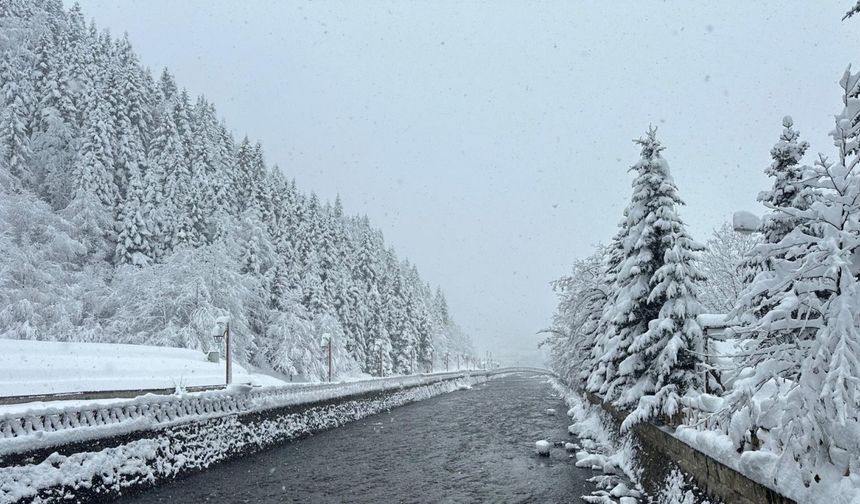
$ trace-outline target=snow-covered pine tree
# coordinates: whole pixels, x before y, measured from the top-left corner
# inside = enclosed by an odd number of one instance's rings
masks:
[[[803,157],[809,146],[807,141],[799,141],[799,132],[795,130],[793,120],[790,116],[785,116],[782,121],[783,130],[779,140],[771,150],[772,164],[765,170],[765,174],[773,179],[773,185],[770,190],[761,192],[758,197],[758,201],[770,208],[785,208],[789,207],[803,210],[810,206],[809,196],[803,193],[803,175],[804,167],[800,165]],[[763,218],[761,226],[761,233],[766,243],[778,243],[799,224],[799,219],[781,211],[775,210]],[[762,262],[766,264],[768,258],[764,257]]]
[[[21,50],[9,49],[0,57],[0,97],[3,107],[0,111],[0,164],[0,182],[9,185],[21,185],[27,188],[32,188],[36,180],[31,164],[30,137],[28,131],[31,106],[34,100],[33,91],[27,71],[27,57]],[[5,173],[13,177],[9,179],[1,173]]]
[[[737,382],[729,399],[737,404],[729,429],[740,446],[765,423],[787,458],[801,465],[804,483],[810,484],[816,475],[815,470],[825,462],[836,465],[838,472],[847,474],[860,465],[860,439],[856,434],[860,429],[860,398],[856,393],[860,380],[860,286],[855,258],[860,247],[860,155],[860,74],[852,74],[849,67],[841,80],[844,109],[836,118],[836,127],[831,134],[837,147],[838,159],[832,162],[822,155],[814,166],[804,170],[802,194],[815,195],[808,208],[770,206],[799,220],[798,225],[772,247],[782,252],[773,256],[773,274],[759,274],[749,288],[746,297],[771,296],[775,307],[748,327],[753,335],[785,330],[805,336],[770,347],[754,360],[747,359],[742,365],[754,364],[751,375]],[[757,392],[761,393],[769,382],[774,383],[768,409],[754,410],[744,399]],[[775,423],[770,410],[780,410]]]
[[[115,255],[115,264],[129,264],[140,267],[150,264],[153,260],[153,247],[151,242],[152,234],[149,228],[150,220],[146,204],[146,195],[140,171],[136,165],[131,165],[129,173],[129,184],[126,196],[118,209],[119,218],[117,224],[118,231]]]
[[[188,209],[187,213],[191,224],[189,242],[194,246],[211,243],[224,232],[225,222],[219,222],[218,217],[225,217],[224,213],[219,211],[218,202],[216,195],[217,188],[224,183],[218,167],[216,144],[218,140],[217,133],[217,122],[207,101],[202,95],[195,106],[192,120],[193,142],[191,148],[191,192],[187,201]]]
[[[130,129],[129,135],[141,150],[145,150],[150,140],[149,135],[151,128],[152,116],[151,118],[152,105],[149,101],[152,95],[147,88],[146,74],[141,68],[136,55],[133,51],[127,33],[122,38],[118,40],[115,48],[118,82],[121,83],[123,115]]]
[[[163,165],[159,163],[153,151],[146,159],[146,169],[143,176],[144,196],[144,205],[149,215],[148,225],[151,235],[152,255],[153,261],[161,261],[170,251],[169,227],[170,210],[171,206],[165,199],[165,189],[166,176]]]
[[[304,269],[302,273],[302,304],[313,314],[318,315],[331,312],[331,307],[326,303],[325,292],[324,292],[320,262],[315,250],[312,250],[310,254],[306,259]]]
[[[112,212],[117,192],[112,176],[113,154],[110,140],[112,133],[109,116],[105,101],[99,98],[101,92],[96,88],[92,88],[89,101],[92,105],[88,111],[80,147],[73,169],[73,188],[72,200],[64,210],[65,216],[79,228],[81,241],[87,245],[89,257],[98,260],[111,256],[108,243],[113,241],[113,217]]]
[[[242,139],[237,147],[235,159],[235,167],[236,199],[237,209],[241,214],[253,200],[253,192],[252,187],[254,176],[254,150],[247,136]]]
[[[159,229],[161,255],[169,254],[174,248],[188,242],[185,205],[191,190],[191,174],[190,167],[185,161],[185,147],[175,120],[170,103],[174,99],[175,85],[166,69],[161,79],[162,104],[156,129],[152,136],[151,154],[153,165],[150,169],[149,181],[157,184],[159,179],[163,180],[162,196],[151,194],[149,201],[154,204],[160,218]]]
[[[394,368],[394,364],[392,358],[392,352],[391,339],[388,333],[382,316],[378,313],[372,313],[369,324],[369,328],[372,339],[368,342],[367,359],[368,372],[377,376],[386,376],[392,374]]]
[[[698,284],[706,279],[698,272],[696,261],[703,247],[687,236],[684,224],[673,210],[666,208],[659,219],[666,223],[667,237],[663,239],[672,245],[664,253],[664,262],[651,279],[651,291],[648,302],[659,304],[660,310],[657,319],[650,321],[646,332],[635,337],[630,349],[631,356],[623,365],[633,364],[639,372],[638,380],[629,391],[634,394],[627,396],[627,392],[621,397],[638,397],[638,404],[622,424],[622,429],[627,429],[636,423],[662,415],[672,417],[681,411],[681,397],[689,388],[701,388],[704,383],[703,370],[700,365],[704,349],[704,334],[697,319],[702,309],[697,297]]]
[[[365,346],[362,351],[364,355],[365,371],[372,374],[380,374],[380,357],[373,352],[378,352],[384,347],[373,341],[381,336],[377,335],[384,326],[384,318],[378,313],[381,309],[382,265],[379,260],[382,246],[378,237],[370,227],[367,218],[363,217],[352,222],[352,238],[355,242],[352,251],[350,283],[353,290],[354,304],[351,321],[353,332],[357,335],[356,341]],[[386,341],[389,337],[386,330],[384,337]],[[334,209],[337,213],[337,204]]]
[[[41,173],[37,178],[40,188],[40,193],[56,210],[67,206],[71,198],[71,174],[75,151],[73,142],[77,134],[75,120],[77,114],[70,89],[67,70],[68,64],[64,62],[63,53],[54,43],[52,37],[44,33],[40,40],[37,55],[35,88],[37,105],[36,122],[31,143],[34,165],[41,167]]]
[[[435,349],[433,343],[433,332],[428,303],[430,302],[429,287],[421,279],[416,266],[412,263],[406,272],[406,277],[411,295],[411,306],[410,317],[415,339],[415,356],[417,369],[423,372],[431,369],[435,358]]]
[[[787,116],[783,120],[783,132],[771,151],[773,162],[764,172],[773,179],[772,189],[759,193],[758,200],[772,211],[761,220],[761,242],[751,250],[741,266],[746,275],[746,286],[729,315],[732,331],[747,340],[745,365],[755,368],[763,361],[782,362],[778,375],[790,379],[796,378],[799,368],[798,342],[811,336],[806,329],[761,324],[761,320],[769,320],[772,312],[781,312],[787,308],[786,300],[793,305],[794,317],[816,320],[821,316],[814,307],[819,304],[815,291],[796,292],[787,284],[776,290],[761,289],[762,282],[771,283],[784,275],[774,265],[788,254],[799,258],[807,252],[793,243],[783,243],[784,238],[800,227],[809,226],[808,222],[798,217],[797,213],[809,209],[817,197],[818,190],[807,184],[804,173],[808,168],[800,164],[809,144],[799,140],[799,133],[793,129],[793,120]],[[804,233],[816,233],[813,229],[807,227]]]
[[[616,277],[612,303],[611,321],[617,332],[613,339],[617,375],[609,384],[606,398],[621,407],[637,407],[625,422],[625,427],[661,414],[674,415],[679,411],[679,398],[689,387],[699,385],[694,370],[699,359],[694,352],[701,352],[703,335],[696,320],[700,307],[696,297],[696,283],[701,279],[693,265],[701,246],[689,238],[684,225],[677,213],[677,207],[683,204],[662,154],[664,148],[656,138],[656,128],[650,128],[645,136],[635,142],[642,147],[641,158],[630,170],[635,172],[632,200],[626,211],[626,233],[622,240],[623,253]]]
[[[224,228],[229,218],[235,218],[240,215],[237,199],[236,149],[235,142],[224,124],[219,123],[216,129],[217,140],[215,144],[218,177],[214,187],[215,197],[219,214],[218,218]],[[213,117],[217,116],[213,105],[210,105],[211,109],[210,113]]]

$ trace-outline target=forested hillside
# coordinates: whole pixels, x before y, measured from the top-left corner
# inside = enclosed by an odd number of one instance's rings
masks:
[[[302,168],[267,165],[261,144],[234,136],[204,96],[191,97],[166,69],[156,75],[142,66],[126,37],[115,37],[87,22],[78,5],[65,12],[60,0],[1,0],[0,5],[0,259],[0,338],[141,343],[209,350],[214,343],[210,335],[216,318],[230,315],[239,361],[317,380],[323,376],[322,341],[328,335],[333,338],[337,372],[344,374],[361,371],[376,375],[427,370],[445,354],[471,353],[470,343],[449,316],[444,294],[422,279],[414,265],[397,257],[366,217],[346,216],[339,200],[331,204],[300,190],[283,173]]]

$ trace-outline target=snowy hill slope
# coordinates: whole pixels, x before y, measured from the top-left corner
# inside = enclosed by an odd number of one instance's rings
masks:
[[[119,390],[153,389],[224,384],[225,362],[213,363],[208,361],[203,353],[195,350],[154,346],[101,343],[79,343],[0,339],[0,397]],[[234,365],[234,382],[264,385],[283,385],[282,381],[270,376],[250,373],[240,365]]]

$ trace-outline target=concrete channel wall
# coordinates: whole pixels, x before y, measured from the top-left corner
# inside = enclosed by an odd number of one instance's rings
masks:
[[[646,423],[637,425],[633,430],[643,450],[642,464],[646,471],[665,464],[660,464],[660,460],[670,460],[695,481],[698,487],[711,497],[719,499],[728,504],[798,504],[766,486],[754,481],[735,470],[721,463],[673,436],[669,431],[655,425]],[[600,406],[612,416],[619,426],[627,414],[609,405],[605,404],[599,396],[589,393],[585,393],[589,401]],[[662,479],[652,474],[650,480],[654,488],[645,488],[653,492]]]
[[[405,404],[455,390],[487,379],[501,371],[479,371],[393,378],[296,391],[272,389],[268,390],[207,392],[185,396],[149,398],[128,404],[93,405],[7,415],[2,419],[4,436],[0,436],[0,504],[42,502],[88,503],[106,502],[206,468],[213,464],[255,452],[332,428]]]

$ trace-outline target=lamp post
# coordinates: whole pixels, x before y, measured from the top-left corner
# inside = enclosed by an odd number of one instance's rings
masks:
[[[216,322],[215,330],[213,332],[213,337],[220,351],[222,339],[225,343],[225,359],[226,363],[225,380],[225,385],[230,385],[232,382],[232,367],[230,322],[228,317],[220,317]]]
[[[328,382],[332,382],[332,346],[331,335],[328,333],[324,333],[322,340],[322,346],[327,352],[328,376]]]

